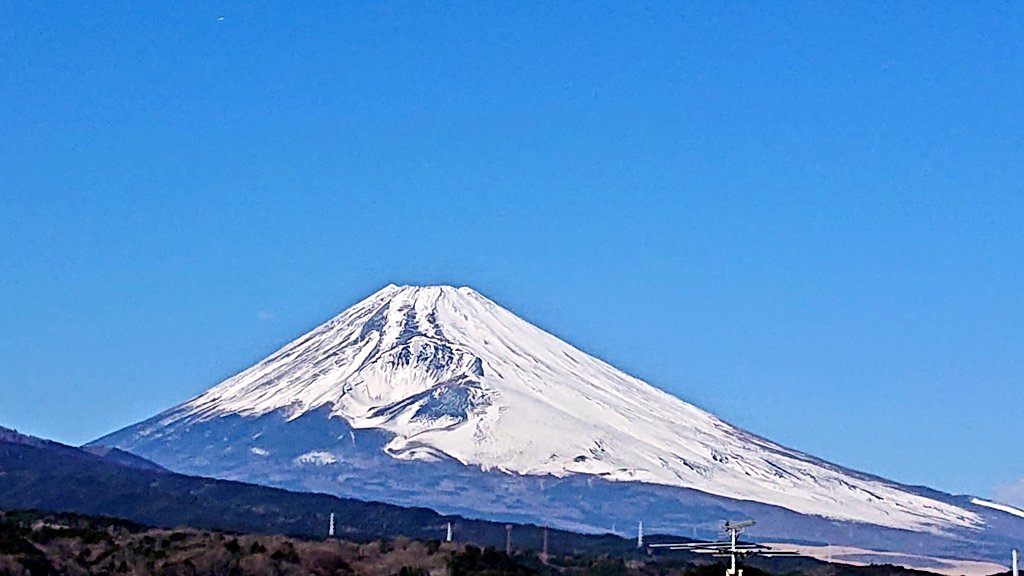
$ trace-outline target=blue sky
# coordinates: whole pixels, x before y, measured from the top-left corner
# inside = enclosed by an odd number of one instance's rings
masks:
[[[387,283],[468,285],[584,350],[766,437],[834,461],[909,483],[1024,501],[1024,423],[1024,7],[1018,3],[510,3],[255,4],[7,3],[0,15],[0,424],[76,444],[154,414],[220,381]]]

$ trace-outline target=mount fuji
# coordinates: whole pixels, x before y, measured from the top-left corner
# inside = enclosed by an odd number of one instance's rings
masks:
[[[152,418],[96,440],[93,444],[124,449],[175,471],[435,509],[490,519],[531,522],[582,531],[611,531],[643,520],[648,530],[707,537],[723,519],[748,515],[760,520],[754,535],[793,542],[842,544],[879,550],[1001,560],[1012,541],[1024,541],[1024,512],[978,499],[903,485],[829,463],[756,436],[585,353],[520,318],[468,287],[389,285],[252,366],[190,400]]]

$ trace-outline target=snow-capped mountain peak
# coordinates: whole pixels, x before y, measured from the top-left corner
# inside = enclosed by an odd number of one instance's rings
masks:
[[[231,416],[253,418],[283,410],[292,421],[321,409],[355,429],[377,429],[389,434],[384,451],[394,459],[429,462],[452,459],[471,467],[520,475],[562,477],[582,474],[616,482],[635,482],[692,489],[737,500],[756,501],[819,517],[939,533],[951,528],[976,528],[982,521],[975,513],[877,478],[843,469],[745,432],[700,409],[620,371],[523,320],[468,287],[389,285],[249,368],[159,418],[154,426],[167,428]],[[315,437],[307,448],[320,464],[331,464],[330,446]],[[151,425],[134,432],[139,439],[155,431]]]

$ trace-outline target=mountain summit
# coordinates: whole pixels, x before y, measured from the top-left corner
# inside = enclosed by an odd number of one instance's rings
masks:
[[[389,285],[244,371],[191,400],[160,415],[96,441],[129,450],[175,470],[415,504],[486,515],[503,515],[596,530],[594,513],[558,508],[560,490],[580,480],[616,495],[628,487],[644,487],[647,505],[658,510],[651,497],[701,501],[701,506],[750,511],[737,503],[768,505],[778,517],[813,516],[822,526],[835,521],[937,535],[982,531],[992,511],[961,498],[904,486],[828,463],[753,435],[584,353],[466,287]],[[701,523],[700,514],[688,514],[692,526]]]

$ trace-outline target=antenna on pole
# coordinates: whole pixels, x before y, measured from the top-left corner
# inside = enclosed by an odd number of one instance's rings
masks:
[[[513,526],[510,524],[506,524],[506,555],[511,556],[512,546],[512,542],[511,537]]]
[[[644,534],[643,527],[643,522],[641,519],[638,524],[637,533],[637,542],[636,546],[638,550],[643,547]]]
[[[778,550],[766,545],[740,542],[738,537],[747,528],[756,524],[751,520],[737,522],[727,521],[723,526],[724,532],[728,534],[729,539],[725,541],[656,544],[648,545],[650,549],[661,548],[672,550],[681,550],[723,558],[730,558],[730,565],[726,571],[726,576],[742,576],[743,572],[738,566],[737,559],[747,555],[759,555],[767,557],[786,556],[795,556],[799,554],[794,551]]]
[[[742,576],[742,569],[737,570],[737,536],[746,528],[755,524],[755,522],[751,520],[734,523],[727,521],[724,525],[725,531],[730,535],[730,546],[729,550],[730,562],[730,569],[726,571],[726,576]]]
[[[328,537],[335,537],[335,515],[332,511],[330,514],[329,524]]]
[[[451,522],[449,521],[447,524],[446,542],[452,542],[453,536],[453,531]]]

